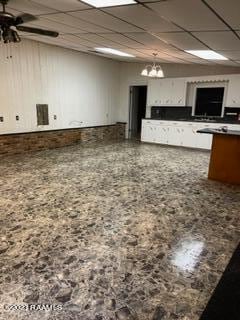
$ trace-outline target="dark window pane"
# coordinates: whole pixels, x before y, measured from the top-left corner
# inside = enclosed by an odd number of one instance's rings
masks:
[[[196,102],[195,113],[196,116],[221,116],[222,110],[223,101],[224,93],[224,87],[217,87],[213,88],[197,88]]]

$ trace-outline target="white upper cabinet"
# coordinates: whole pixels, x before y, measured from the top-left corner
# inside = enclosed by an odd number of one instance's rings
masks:
[[[148,87],[148,106],[184,106],[186,102],[186,83],[185,79],[180,78],[178,79],[153,79],[149,80]]]
[[[158,106],[160,102],[159,103],[160,97],[160,91],[162,91],[160,80],[150,80],[148,84],[147,99],[147,105],[150,106]]]
[[[228,87],[226,105],[228,107],[240,107],[240,76],[238,75],[234,76],[232,76],[229,82]]]

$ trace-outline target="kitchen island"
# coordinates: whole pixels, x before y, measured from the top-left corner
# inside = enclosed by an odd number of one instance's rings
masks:
[[[211,151],[211,155],[209,167],[208,178],[210,179],[232,184],[240,184],[240,130],[227,130],[227,132],[224,132],[219,129],[206,128],[197,131],[198,133],[207,134],[212,134],[213,138]]]

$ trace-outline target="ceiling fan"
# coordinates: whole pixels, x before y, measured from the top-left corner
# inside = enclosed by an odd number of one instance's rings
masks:
[[[7,12],[6,10],[6,6],[9,0],[0,0],[0,4],[2,4],[2,11],[0,11],[0,42],[2,39],[4,43],[18,42],[22,41],[16,30],[21,31],[21,32],[25,32],[37,34],[52,37],[56,37],[60,34],[58,32],[47,30],[25,26],[22,25],[22,24],[36,20],[38,18],[30,14],[24,13],[20,15],[16,16],[12,15],[12,14]],[[17,30],[12,29],[14,28]]]

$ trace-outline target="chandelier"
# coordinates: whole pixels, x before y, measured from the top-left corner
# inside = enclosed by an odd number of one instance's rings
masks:
[[[154,60],[153,64],[150,65],[146,65],[144,69],[142,70],[141,75],[144,76],[155,78],[162,78],[164,77],[164,73],[160,65],[156,63],[156,59],[157,55],[158,54],[154,53],[153,52]]]

